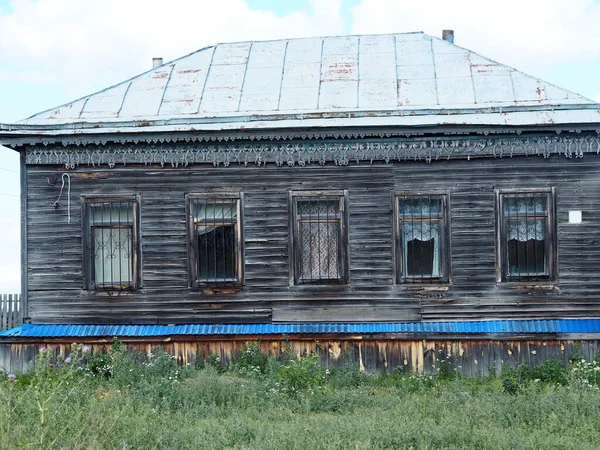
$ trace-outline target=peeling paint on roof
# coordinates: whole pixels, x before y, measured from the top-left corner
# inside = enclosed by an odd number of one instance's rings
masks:
[[[64,124],[78,122],[116,122],[171,119],[261,115],[312,114],[333,111],[394,111],[488,108],[591,104],[591,100],[525,74],[446,41],[419,32],[400,34],[332,37],[221,44],[206,48],[156,68],[103,91],[36,115],[19,123],[25,125]]]

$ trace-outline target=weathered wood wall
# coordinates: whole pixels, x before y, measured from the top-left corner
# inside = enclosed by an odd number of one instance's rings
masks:
[[[367,373],[435,373],[442,365],[453,368],[459,373],[465,376],[487,375],[500,372],[504,364],[513,367],[522,362],[535,366],[549,360],[559,360],[566,364],[575,356],[591,360],[600,353],[599,341],[586,339],[512,340],[490,339],[463,339],[449,340],[441,338],[428,340],[372,338],[365,336],[322,336],[317,342],[314,337],[288,336],[284,342],[281,336],[212,336],[201,336],[195,339],[176,337],[165,339],[121,338],[128,351],[148,354],[156,347],[161,347],[176,358],[180,365],[200,364],[212,355],[219,356],[221,363],[227,367],[248,342],[256,342],[263,353],[276,356],[291,348],[296,355],[301,356],[315,352],[323,364],[331,368],[354,368]],[[0,368],[9,371],[23,371],[33,367],[35,357],[41,348],[53,349],[55,355],[68,356],[74,338],[36,338],[14,343],[0,343]],[[113,338],[81,338],[76,341],[89,346],[93,353],[110,351]]]
[[[52,206],[60,191],[60,185],[49,185],[48,177],[59,178],[65,170],[63,166],[27,165],[27,263],[29,316],[34,323],[140,323],[258,322],[403,321],[508,318],[600,317],[600,227],[600,156],[588,153],[581,159],[568,159],[563,156],[497,158],[424,162],[406,162],[295,167],[233,165],[227,168],[200,164],[178,168],[138,165],[118,165],[113,168],[80,166],[67,172],[71,175],[71,221],[68,225],[66,189],[57,209]],[[494,188],[542,188],[552,186],[557,188],[558,256],[558,279],[556,283],[497,283],[495,279]],[[288,190],[306,190],[349,189],[349,235],[350,283],[343,286],[290,286],[288,250]],[[80,198],[80,194],[141,195],[142,289],[133,293],[111,294],[84,290],[82,272],[82,233]],[[245,284],[239,293],[211,293],[188,288],[185,204],[185,193],[244,191]],[[431,188],[450,190],[451,254],[450,284],[432,287],[395,284],[393,273],[391,191]],[[568,210],[583,210],[583,224],[568,224]]]

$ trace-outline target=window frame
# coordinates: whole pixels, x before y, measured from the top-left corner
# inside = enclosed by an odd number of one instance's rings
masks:
[[[549,282],[553,283],[557,281],[557,275],[558,271],[557,262],[557,231],[556,208],[556,187],[550,187],[548,188],[534,188],[494,189],[495,201],[496,235],[495,243],[496,253],[496,283],[527,283],[533,281]],[[513,280],[509,279],[508,270],[508,256],[506,250],[508,243],[506,237],[506,233],[504,215],[504,195],[518,195],[520,194],[538,194],[547,196],[547,214],[545,222],[546,230],[544,242],[547,270],[547,275],[519,275],[518,280]]]
[[[296,190],[288,192],[289,218],[289,250],[290,272],[289,282],[290,286],[303,287],[319,287],[324,288],[350,284],[348,229],[348,190],[312,190],[304,191]],[[301,265],[301,253],[299,249],[299,240],[298,225],[299,221],[298,210],[298,198],[304,198],[311,197],[315,199],[327,197],[338,197],[340,202],[338,231],[339,235],[338,263],[339,281],[330,283],[304,282],[300,281]]]
[[[244,196],[243,192],[227,192],[223,193],[189,193],[185,195],[188,260],[188,286],[192,288],[215,287],[239,287],[244,285],[245,267],[245,258],[243,224]],[[236,278],[231,280],[199,280],[199,254],[192,205],[193,201],[200,199],[219,199],[236,200],[237,204],[237,219],[235,223],[235,248],[237,259],[235,269]]]
[[[141,243],[141,196],[137,194],[113,196],[109,195],[81,194],[82,210],[82,240],[83,250],[82,254],[83,270],[83,286],[84,290],[94,291],[123,292],[134,291],[143,287],[141,267],[142,254]],[[133,207],[132,240],[133,259],[132,260],[132,275],[133,279],[131,285],[127,288],[119,287],[112,285],[99,287],[96,284],[94,273],[95,266],[93,261],[92,238],[92,225],[90,221],[91,216],[90,212],[92,203],[117,203],[119,202],[131,202]]]
[[[409,190],[393,191],[392,196],[393,230],[394,242],[392,248],[394,265],[395,283],[399,285],[411,285],[416,286],[430,284],[447,284],[451,283],[451,238],[450,203],[450,190],[435,189],[433,190]],[[402,221],[400,218],[400,210],[399,206],[400,198],[410,196],[414,197],[423,196],[434,196],[442,198],[442,210],[440,220],[440,262],[440,277],[430,277],[412,278],[404,277],[404,267],[402,229]]]

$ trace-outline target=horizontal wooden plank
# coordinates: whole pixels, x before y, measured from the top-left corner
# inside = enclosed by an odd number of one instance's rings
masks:
[[[332,165],[303,167],[217,167],[198,165],[192,167],[164,168],[130,165],[111,169],[81,166],[68,172],[72,175],[70,223],[64,193],[57,209],[52,206],[61,188],[47,184],[48,176],[60,177],[64,167],[27,166],[28,199],[27,203],[28,269],[30,315],[34,322],[110,323],[117,320],[126,323],[163,323],[191,320],[257,320],[252,312],[258,308],[272,312],[274,321],[347,321],[445,320],[538,317],[582,317],[600,314],[600,236],[599,155],[586,154],[584,159],[547,158],[516,158],[438,161],[429,164],[415,161],[341,167]],[[496,282],[494,189],[553,187],[557,189],[558,278],[555,289],[522,288]],[[140,194],[143,288],[136,292],[116,295],[83,291],[81,195],[125,195]],[[349,285],[326,287],[290,286],[288,190],[348,190]],[[234,294],[189,289],[186,230],[185,193],[244,192],[245,285]],[[450,283],[439,289],[394,283],[392,195],[393,191],[440,190],[449,191],[451,259]],[[583,224],[568,224],[569,210],[582,210]],[[210,308],[193,315],[207,304],[236,306],[229,313]]]

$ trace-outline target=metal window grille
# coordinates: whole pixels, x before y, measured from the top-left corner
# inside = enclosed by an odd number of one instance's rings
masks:
[[[399,231],[398,236],[399,281],[403,283],[447,281],[446,246],[446,195],[403,195],[398,197],[398,209]]]
[[[295,248],[296,254],[296,265],[295,282],[301,284],[335,284],[343,282],[342,251],[343,242],[342,235],[342,208],[343,197],[337,196],[295,196],[296,204],[295,231],[297,240]]]
[[[93,287],[97,289],[128,290],[135,288],[135,266],[136,262],[135,229],[135,209],[133,201],[115,201],[97,202],[89,202],[89,221],[90,231],[89,236],[91,243],[91,275],[93,282]]]
[[[547,279],[550,275],[549,259],[550,253],[550,237],[549,230],[551,193],[529,193],[501,194],[501,200],[503,269],[505,281],[517,281],[534,278]]]
[[[194,244],[196,248],[197,269],[196,276],[197,283],[240,283],[239,265],[241,256],[239,238],[239,199],[229,198],[191,198],[194,233]]]

